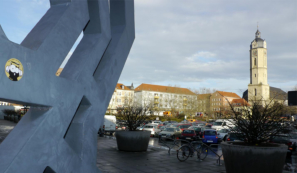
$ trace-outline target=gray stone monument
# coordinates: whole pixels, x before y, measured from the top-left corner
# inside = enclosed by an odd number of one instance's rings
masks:
[[[20,45],[9,41],[0,26],[0,63],[3,68],[0,72],[0,100],[27,105],[31,108],[7,137],[0,146],[0,172],[10,173],[27,172],[25,173],[59,172],[63,173],[74,172],[89,173],[100,172],[96,166],[97,144],[97,133],[115,87],[125,63],[135,37],[134,18],[134,0],[82,0],[50,0],[51,7],[23,41]],[[82,31],[84,35],[59,77],[54,75]]]

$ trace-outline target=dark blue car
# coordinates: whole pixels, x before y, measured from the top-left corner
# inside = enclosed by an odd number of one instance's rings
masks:
[[[219,142],[216,130],[212,129],[205,129],[203,133],[202,140],[203,143],[213,144],[217,144]]]

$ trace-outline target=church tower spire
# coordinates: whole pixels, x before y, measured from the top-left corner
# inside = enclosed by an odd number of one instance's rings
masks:
[[[255,39],[251,42],[250,49],[250,83],[248,86],[248,99],[250,104],[252,104],[252,100],[268,100],[269,98],[269,90],[270,88],[267,82],[267,54],[266,41],[261,38],[261,33],[257,25],[257,30],[255,34]]]
[[[255,38],[261,38],[261,32],[259,31],[259,27],[257,23],[257,30],[255,34]]]

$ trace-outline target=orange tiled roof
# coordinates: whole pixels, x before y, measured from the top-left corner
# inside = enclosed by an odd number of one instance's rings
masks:
[[[242,98],[236,94],[237,93],[227,92],[221,91],[217,91],[219,94],[225,97],[231,97],[238,98]]]
[[[127,90],[131,90],[129,88],[124,85],[120,83],[117,83],[116,88],[116,89]],[[124,86],[124,89],[122,89],[122,86]]]
[[[235,104],[240,103],[240,106],[251,106],[246,100],[241,98],[242,99],[233,99],[231,103],[231,104]]]
[[[164,92],[169,93],[184,94],[193,95],[197,95],[188,89],[186,88],[173,87],[169,86],[154,85],[150,84],[144,84],[144,83],[140,85],[133,91],[137,92],[135,91],[143,91],[141,90],[151,91]]]

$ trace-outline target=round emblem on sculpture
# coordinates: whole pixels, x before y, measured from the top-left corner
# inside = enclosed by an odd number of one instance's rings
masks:
[[[12,58],[8,60],[5,65],[5,71],[6,75],[10,80],[15,81],[19,81],[23,76],[23,74],[24,72],[22,63],[17,59],[13,58]]]

